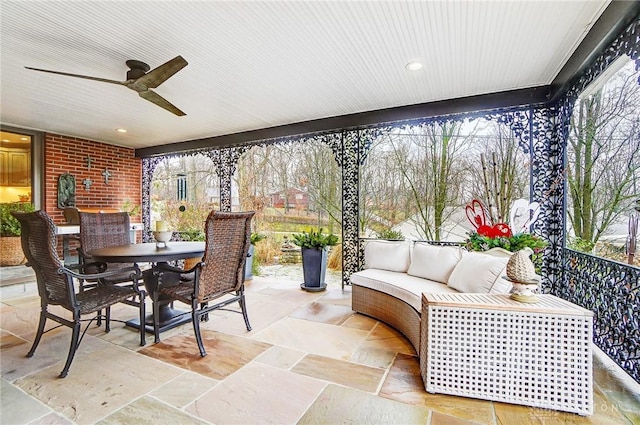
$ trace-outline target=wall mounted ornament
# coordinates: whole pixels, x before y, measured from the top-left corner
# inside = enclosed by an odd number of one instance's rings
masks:
[[[87,163],[87,169],[89,169],[89,171],[92,167],[92,161],[94,160],[91,156],[87,155],[85,158],[85,162]]]
[[[58,179],[57,202],[57,206],[62,209],[71,206],[75,206],[75,202],[76,188],[75,189],[76,181],[73,175],[67,173],[65,174],[61,174]]]
[[[90,191],[90,188],[93,183],[91,179],[89,178],[87,178],[82,181],[84,182],[82,182],[85,187],[86,192],[87,191]]]
[[[112,174],[109,170],[105,168],[105,169],[102,173],[102,174],[104,178],[105,184],[109,184],[109,179],[112,175]]]

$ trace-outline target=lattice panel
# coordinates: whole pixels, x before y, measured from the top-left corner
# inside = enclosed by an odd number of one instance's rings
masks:
[[[423,334],[425,350],[423,377],[428,392],[442,393],[579,413],[585,415],[593,414],[592,380],[591,323],[588,317],[575,315],[562,315],[444,306],[428,306],[428,311],[423,313]]]

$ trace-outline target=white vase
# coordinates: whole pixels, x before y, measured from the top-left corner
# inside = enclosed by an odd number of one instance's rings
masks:
[[[510,298],[516,301],[526,303],[535,303],[539,301],[539,299],[536,293],[538,287],[538,283],[528,283],[512,282],[513,287]]]

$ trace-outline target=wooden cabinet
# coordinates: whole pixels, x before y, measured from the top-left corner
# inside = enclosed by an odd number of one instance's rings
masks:
[[[31,186],[31,162],[30,151],[25,149],[7,148],[0,148],[0,185],[5,186]]]
[[[8,154],[4,149],[0,149],[0,186],[8,186]]]

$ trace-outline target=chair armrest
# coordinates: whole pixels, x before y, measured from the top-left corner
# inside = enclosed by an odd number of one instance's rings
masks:
[[[79,270],[80,275],[81,274],[85,274],[90,275],[93,273],[87,273],[86,270],[93,267],[99,272],[97,273],[103,273],[107,271],[108,267],[107,263],[103,262],[88,262],[80,261],[80,262],[77,267]]]
[[[131,272],[130,275],[132,281],[138,281],[141,276],[141,272],[138,266],[135,265],[133,266],[111,271],[107,271],[93,274],[89,274],[79,273],[71,269],[64,267],[58,269],[58,274],[66,274],[78,279],[87,280],[97,280],[111,277],[113,276],[120,275],[126,272]]]

